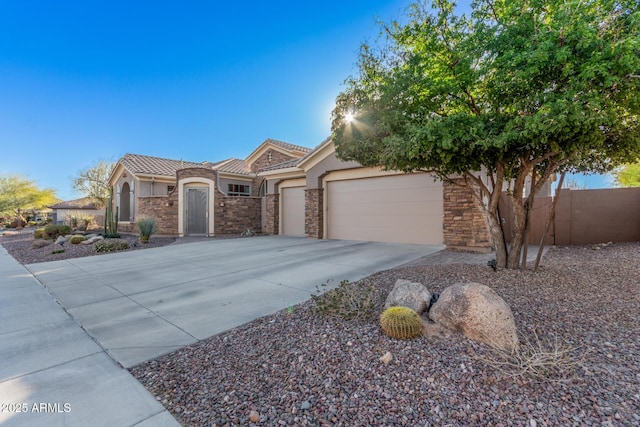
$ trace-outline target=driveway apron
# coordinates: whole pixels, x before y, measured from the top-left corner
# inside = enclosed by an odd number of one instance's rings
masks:
[[[179,426],[177,422],[153,396],[124,369],[105,353],[99,344],[92,339],[39,282],[0,245],[0,425],[5,426],[157,426]]]
[[[328,284],[327,288],[335,287],[342,280],[357,280],[378,271],[392,268],[441,250],[442,246],[433,246],[309,239],[277,236],[221,240],[210,240],[130,252],[28,265],[27,269],[47,288],[75,319],[99,344],[103,349],[124,367],[130,367],[309,299],[318,285]]]

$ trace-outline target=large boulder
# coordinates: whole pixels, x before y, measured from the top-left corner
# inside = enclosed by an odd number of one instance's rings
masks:
[[[477,283],[458,283],[445,288],[439,297],[438,301],[433,304],[429,312],[430,319],[446,329],[464,334],[467,338],[482,342],[496,348],[507,351],[512,351],[518,346],[518,337],[513,314],[506,302],[494,291],[490,287]]]
[[[79,243],[85,245],[90,245],[98,241],[103,240],[104,240],[103,236],[99,235],[92,235],[94,236],[88,235],[90,236],[86,236],[86,240],[85,240]]]
[[[55,243],[56,244],[62,245],[67,242],[69,241],[72,236],[72,235],[68,234],[70,235],[59,236],[56,238]]]
[[[401,306],[410,308],[417,312],[419,315],[423,313],[428,309],[431,298],[431,294],[427,288],[420,283],[413,282],[403,279],[398,279],[393,288],[387,297],[384,308],[386,309],[393,306]]]

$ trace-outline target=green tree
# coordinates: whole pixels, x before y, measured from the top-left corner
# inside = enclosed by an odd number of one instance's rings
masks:
[[[525,181],[533,183],[528,194],[535,195],[553,173],[567,171],[605,172],[637,156],[640,150],[640,127],[638,121],[640,106],[640,18],[637,0],[476,0],[471,15],[456,15],[454,2],[446,0],[412,4],[406,23],[382,24],[382,40],[375,45],[363,44],[360,51],[357,75],[347,79],[345,90],[338,95],[332,115],[332,132],[337,154],[342,160],[355,160],[366,166],[381,165],[388,169],[404,171],[428,171],[440,179],[469,187],[486,214],[496,249],[498,267],[518,268],[527,224],[527,211],[532,201],[531,196],[524,196]],[[515,222],[508,251],[498,215],[498,203],[503,189],[511,199]]]
[[[48,188],[42,189],[38,188],[34,181],[29,180],[21,175],[4,175],[0,177],[0,215],[12,218],[17,216],[18,210],[24,211],[30,209],[41,209],[57,202],[56,190]]]
[[[640,187],[640,162],[635,163],[629,163],[622,166],[618,168],[614,171],[615,180],[617,184],[623,187]]]
[[[113,162],[99,161],[93,166],[78,172],[77,177],[73,179],[73,188],[84,196],[93,198],[97,200],[101,206],[104,206],[109,198],[109,191],[110,189],[108,181],[111,174],[115,166]]]

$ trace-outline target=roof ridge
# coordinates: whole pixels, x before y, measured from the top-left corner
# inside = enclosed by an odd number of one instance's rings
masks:
[[[181,162],[197,164],[209,163],[208,161],[200,162],[196,162],[188,160],[180,159],[176,159],[165,157],[154,156],[141,154],[127,153],[122,157],[124,158],[128,156],[132,156],[148,158],[152,159],[165,160],[177,162]]]

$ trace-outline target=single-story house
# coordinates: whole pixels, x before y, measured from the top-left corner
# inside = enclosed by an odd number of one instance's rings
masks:
[[[132,154],[127,154],[118,161],[110,179],[110,184],[114,189],[114,203],[119,212],[119,231],[134,231],[136,217],[151,216],[157,219],[160,233],[181,236],[209,236],[240,233],[248,229],[262,233],[325,239],[340,239],[441,245],[483,250],[490,248],[491,240],[483,214],[465,188],[441,182],[426,173],[404,173],[364,167],[355,162],[343,162],[336,157],[332,140],[328,139],[313,149],[274,140],[268,138],[243,160],[234,158],[218,162],[197,163]]]
[[[95,222],[99,225],[104,222],[105,208],[100,206],[99,202],[92,198],[87,197],[83,198],[60,202],[49,207],[52,211],[53,224],[63,224],[66,222],[68,215],[92,216]]]

